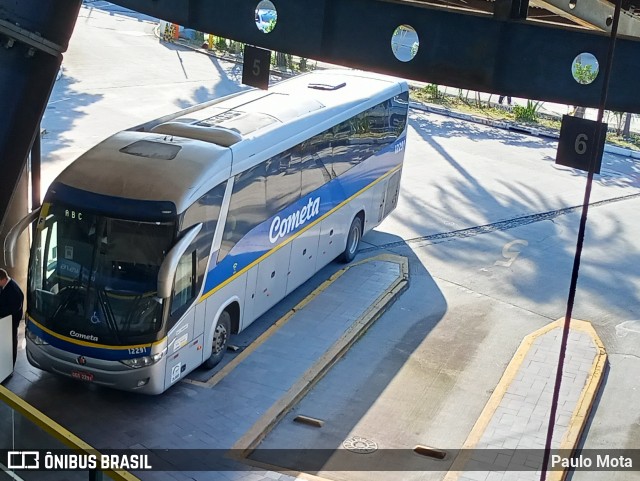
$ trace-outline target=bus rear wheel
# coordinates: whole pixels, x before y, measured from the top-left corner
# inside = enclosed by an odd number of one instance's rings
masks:
[[[219,364],[223,357],[227,349],[229,338],[231,331],[231,314],[226,310],[221,313],[221,314],[217,324],[214,330],[212,341],[212,351],[211,356],[202,364],[207,368],[212,368]]]
[[[360,240],[362,236],[362,219],[359,214],[353,220],[349,229],[346,246],[344,252],[340,256],[340,261],[347,263],[351,262],[355,257],[359,247]]]

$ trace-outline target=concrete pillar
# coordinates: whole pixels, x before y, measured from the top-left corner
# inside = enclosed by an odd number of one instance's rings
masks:
[[[4,244],[4,240],[10,229],[29,212],[29,178],[26,164],[14,191],[6,213],[0,213],[5,220],[0,228],[0,239]],[[0,255],[0,266],[6,269],[10,276],[15,279],[26,295],[27,274],[31,229],[25,229],[20,237],[16,247],[15,267],[7,267],[5,263],[4,254]]]

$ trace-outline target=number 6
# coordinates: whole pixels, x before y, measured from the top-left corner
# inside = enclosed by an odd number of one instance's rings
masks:
[[[579,134],[576,138],[575,145],[575,149],[576,153],[580,155],[584,154],[587,150],[587,145],[586,141],[588,141],[588,137],[587,135],[583,133],[584,134]]]

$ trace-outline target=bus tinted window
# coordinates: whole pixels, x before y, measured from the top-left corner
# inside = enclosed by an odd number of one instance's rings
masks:
[[[266,170],[266,161],[236,176],[234,190],[231,199],[220,250],[219,261],[226,255],[237,242],[252,229],[271,216],[267,207],[266,186],[267,177]]]
[[[409,95],[405,93],[390,100],[381,103],[339,124],[329,131],[317,136],[329,141],[331,148],[331,154],[322,156],[332,177],[339,176],[393,142],[404,129],[406,121],[406,107]]]
[[[330,158],[330,170],[333,176],[339,176],[351,168],[350,159],[352,146],[350,140],[352,135],[351,122],[352,121],[348,120],[341,123],[332,129],[332,138],[331,142],[332,150]]]
[[[266,161],[267,185],[267,197],[268,211],[272,213],[276,213],[296,201],[300,198],[301,171],[300,170],[299,157],[293,156],[290,150],[273,158]]]
[[[211,246],[218,221],[223,198],[227,182],[223,182],[209,191],[188,208],[184,215],[181,225],[182,232],[195,224],[202,223],[202,228],[188,250],[189,253],[195,251],[196,258],[195,273],[190,273],[194,278],[194,293],[198,291],[203,280],[210,254]],[[183,301],[173,301],[171,313],[173,316],[179,308],[185,306],[192,297],[188,297]],[[178,276],[176,276],[176,296],[178,296],[179,284]],[[175,317],[171,321],[175,321],[179,317]],[[178,315],[182,314],[181,310]]]
[[[332,176],[318,154],[314,153],[312,143],[305,143],[296,151],[300,158],[300,167],[302,174],[301,196],[304,196],[320,187],[331,180]]]
[[[407,117],[407,112],[409,100],[409,92],[404,92],[401,94],[396,96],[391,100],[390,113],[390,124],[394,134],[397,137],[402,133],[406,125]]]
[[[181,308],[187,305],[195,296],[195,277],[194,273],[195,263],[195,251],[191,251],[182,256],[178,264],[176,271],[174,289],[174,293],[171,306],[171,313],[173,314]]]

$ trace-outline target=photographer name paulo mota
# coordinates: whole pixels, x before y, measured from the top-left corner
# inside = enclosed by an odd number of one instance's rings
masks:
[[[583,454],[572,456],[564,456],[555,454],[551,456],[551,469],[568,468],[590,470],[615,469],[633,469],[633,458],[621,455],[603,454],[591,453],[589,454]]]

